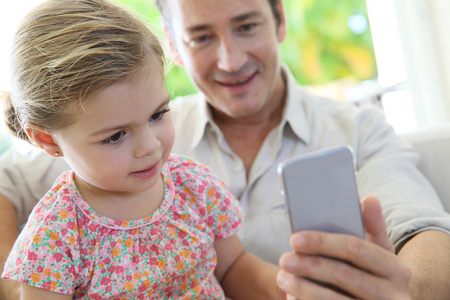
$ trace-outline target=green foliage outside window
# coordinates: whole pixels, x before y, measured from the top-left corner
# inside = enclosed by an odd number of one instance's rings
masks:
[[[288,21],[288,36],[282,47],[283,60],[288,64],[300,84],[307,85],[313,85],[322,84],[346,77],[353,77],[359,81],[376,78],[376,67],[370,30],[368,22],[365,0],[290,0],[285,2]]]
[[[343,78],[350,77],[358,81],[370,80],[376,77],[376,67],[370,30],[368,24],[365,0],[283,0],[287,22],[288,33],[286,39],[281,45],[282,60],[288,65],[299,83],[303,85],[320,85]],[[172,98],[182,95],[194,93],[196,89],[190,81],[183,68],[173,65],[167,76],[166,83],[169,92]],[[152,0],[118,0],[136,11],[147,21],[153,24],[154,30],[163,38],[160,16]],[[0,129],[0,154],[12,145],[11,137]]]
[[[376,78],[376,67],[371,36],[368,21],[365,0],[283,0],[287,22],[288,34],[286,39],[281,45],[282,60],[288,65],[299,83],[303,85],[319,85],[347,77],[351,77],[357,81],[362,81]],[[196,91],[183,69],[177,66],[173,66],[167,77],[167,87],[173,97],[192,93]],[[118,0],[131,7],[143,15],[161,32],[160,18],[156,8],[151,0]]]

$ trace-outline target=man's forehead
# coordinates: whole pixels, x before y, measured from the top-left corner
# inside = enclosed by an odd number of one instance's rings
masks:
[[[247,13],[239,14],[235,16],[234,16],[227,20],[229,24],[230,23],[237,23],[245,21],[254,18],[260,17],[261,15],[260,13],[256,12],[251,12]],[[205,30],[215,26],[213,22],[206,23],[196,22],[196,23],[188,25],[186,23],[185,30],[189,32]]]
[[[181,21],[185,30],[189,30],[201,28],[207,26],[212,26],[220,21],[230,23],[243,21],[250,18],[261,16],[265,13],[270,12],[270,6],[268,0],[166,0],[169,8],[172,21]]]

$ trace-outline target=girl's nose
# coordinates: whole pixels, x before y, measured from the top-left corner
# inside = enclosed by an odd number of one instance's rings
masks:
[[[142,130],[142,132],[136,136],[135,147],[134,153],[136,158],[145,157],[143,156],[151,155],[156,152],[159,147],[160,147],[161,143],[155,134],[150,126],[149,126],[144,130]]]

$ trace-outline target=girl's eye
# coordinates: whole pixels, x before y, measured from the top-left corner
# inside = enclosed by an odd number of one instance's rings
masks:
[[[169,112],[169,109],[165,109],[165,110],[160,111],[156,113],[151,116],[150,121],[157,121],[161,120],[166,113]]]
[[[111,145],[116,144],[121,141],[124,137],[126,133],[124,132],[126,131],[120,131],[116,133],[103,141],[104,144],[109,144]]]

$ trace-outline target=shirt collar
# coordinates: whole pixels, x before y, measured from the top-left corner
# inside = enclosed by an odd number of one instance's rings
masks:
[[[282,75],[286,83],[286,100],[281,123],[283,127],[287,123],[289,124],[296,136],[308,144],[310,140],[310,133],[304,108],[303,101],[300,101],[304,94],[290,70],[285,64],[282,64]],[[218,133],[220,131],[212,118],[212,114],[211,109],[207,102],[204,94],[199,93],[198,98],[199,103],[193,111],[191,117],[197,121],[193,123],[193,134],[191,142],[191,149],[196,148],[206,133],[207,127],[214,128]]]
[[[192,149],[196,148],[202,139],[205,134],[208,124],[213,124],[212,115],[210,108],[207,102],[204,94],[200,93],[199,92],[197,100],[199,103],[192,112],[191,118],[197,121],[192,123],[193,129],[192,127],[193,133],[191,143],[191,147]]]
[[[286,100],[282,120],[282,124],[288,123],[295,134],[299,138],[305,143],[308,144],[311,138],[311,134],[307,120],[307,115],[305,109],[305,99],[306,94],[303,90],[298,84],[295,78],[288,67],[284,64],[282,64],[282,75],[284,78],[287,86],[286,93]]]

